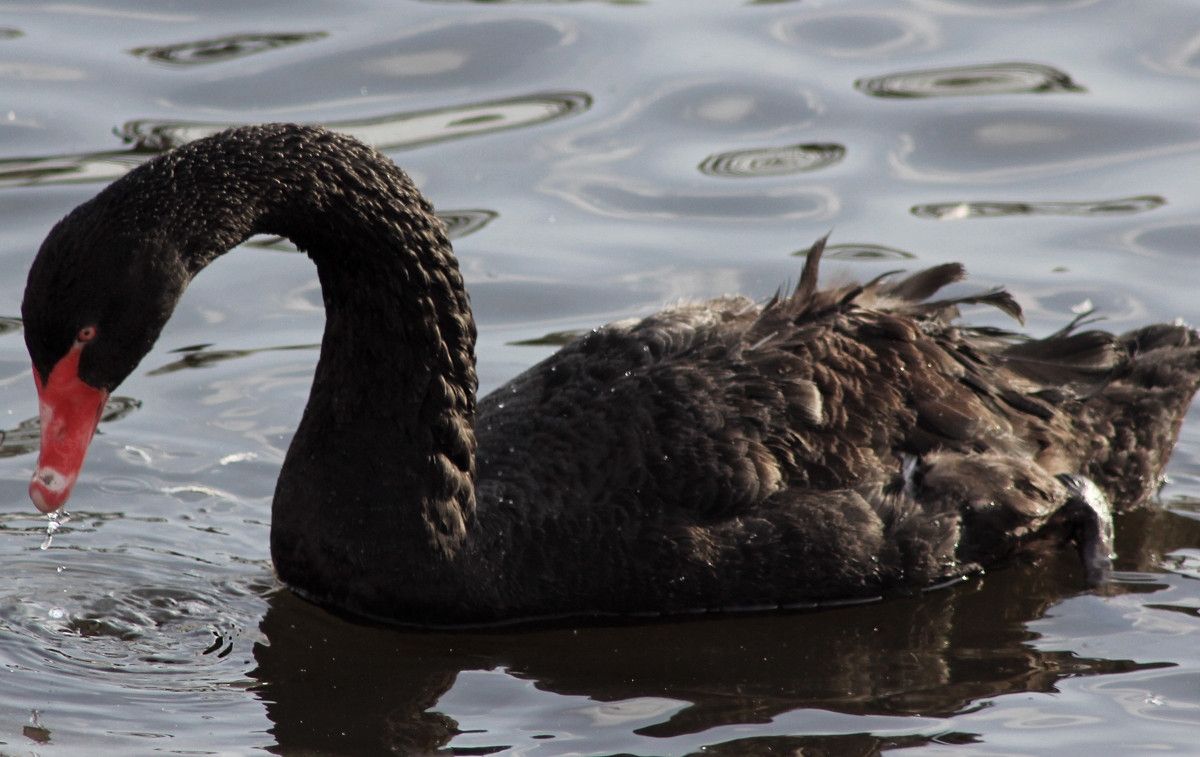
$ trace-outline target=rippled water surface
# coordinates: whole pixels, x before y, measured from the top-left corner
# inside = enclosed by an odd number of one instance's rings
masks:
[[[46,524],[25,497],[36,444],[36,405],[18,320],[24,275],[43,235],[62,214],[150,155],[230,124],[275,120],[316,122],[356,134],[382,148],[413,175],[452,227],[481,330],[480,373],[486,391],[547,354],[568,333],[687,298],[735,291],[765,297],[800,271],[796,251],[833,229],[825,276],[872,277],[887,270],[963,260],[980,288],[1004,282],[1026,305],[1031,330],[1045,335],[1091,305],[1117,330],[1156,320],[1199,320],[1200,17],[1193,2],[1060,0],[463,2],[80,2],[0,4],[0,663],[0,754],[369,754],[684,755],[931,753],[997,755],[1195,753],[1200,694],[1200,416],[1186,423],[1159,509],[1119,520],[1119,581],[1102,595],[1080,592],[1080,570],[1071,556],[995,573],[924,596],[807,614],[723,618],[620,628],[566,628],[492,634],[415,634],[350,625],[277,588],[266,551],[273,479],[306,397],[324,317],[313,267],[283,241],[258,238],[197,277],[155,350],[112,400],[65,521],[44,550]],[[1000,325],[1004,316],[983,310],[971,317]]]

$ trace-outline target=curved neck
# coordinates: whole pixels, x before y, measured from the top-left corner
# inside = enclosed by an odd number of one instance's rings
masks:
[[[442,224],[405,174],[386,158],[350,139],[318,130],[292,127],[260,127],[243,142],[228,138],[168,154],[160,168],[172,175],[181,210],[175,217],[182,263],[192,275],[235,244],[258,232],[287,237],[316,262],[326,311],[326,325],[310,398],[282,469],[273,507],[272,552],[282,579],[317,597],[353,606],[352,600],[323,596],[333,577],[308,574],[306,565],[344,544],[362,547],[358,554],[341,556],[350,574],[379,573],[401,553],[407,563],[452,560],[462,543],[474,511],[475,327],[460,273]],[[288,160],[262,160],[265,136],[267,150],[279,150]],[[208,149],[201,161],[188,150]]]

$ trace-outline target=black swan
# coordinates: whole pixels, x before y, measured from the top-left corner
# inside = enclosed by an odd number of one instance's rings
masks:
[[[1200,377],[1200,335],[1181,325],[1153,325],[1119,336],[1071,325],[1043,340],[957,322],[958,303],[989,303],[1020,319],[1020,306],[1003,290],[931,302],[937,290],[965,275],[959,264],[942,265],[902,278],[817,290],[822,241],[813,246],[795,290],[759,305],[740,297],[722,297],[595,329],[476,403],[475,326],[455,257],[430,204],[390,160],[355,140],[314,127],[281,124],[237,128],[181,146],[138,167],[66,216],[49,234],[32,265],[21,311],[40,401],[43,446],[29,491],[41,511],[56,512],[69,496],[106,399],[149,351],[193,275],[253,234],[283,234],[315,261],[328,317],[310,397],[280,473],[272,510],[271,552],[279,579],[309,600],[364,619],[432,626],[476,625],[561,616],[623,616],[814,606],[912,592],[1073,541],[1092,583],[1103,581],[1112,550],[1110,501],[1129,509],[1152,497]]]

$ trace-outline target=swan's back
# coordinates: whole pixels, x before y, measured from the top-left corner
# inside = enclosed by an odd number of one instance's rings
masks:
[[[563,595],[607,591],[609,607],[665,611],[787,605],[871,596],[940,582],[1069,536],[1061,509],[1072,493],[1063,474],[1090,477],[1121,510],[1139,505],[1155,492],[1184,412],[1200,378],[1198,335],[1183,326],[1154,326],[1119,337],[1070,327],[1039,341],[991,328],[969,328],[957,322],[958,304],[989,303],[1019,318],[1020,308],[1004,290],[930,302],[941,287],[963,277],[961,265],[943,265],[897,281],[816,290],[819,242],[795,291],[760,306],[738,297],[680,306],[639,321],[618,323],[591,332],[479,402],[477,491],[481,526],[512,559],[513,576],[551,572]],[[567,551],[579,560],[555,558]]]

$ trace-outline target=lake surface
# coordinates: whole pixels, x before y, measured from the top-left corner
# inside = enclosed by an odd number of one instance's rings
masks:
[[[307,394],[324,317],[313,266],[278,240],[257,239],[199,275],[153,353],[121,388],[95,441],[66,522],[42,550],[47,525],[25,496],[36,444],[36,400],[17,318],[28,264],[47,230],[61,215],[150,154],[227,125],[272,120],[315,122],[363,136],[407,169],[451,224],[480,327],[480,377],[487,391],[549,353],[541,337],[653,311],[674,300],[737,292],[765,298],[800,272],[799,250],[833,229],[825,280],[962,260],[974,276],[956,292],[1007,284],[1026,307],[1030,331],[1045,335],[1092,306],[1114,331],[1175,317],[1199,323],[1200,17],[1194,2],[912,0],[908,2],[664,1],[660,2],[228,2],[0,3],[0,621],[0,755],[256,754],[793,755],[1061,755],[1195,754],[1200,707],[1200,414],[1186,422],[1159,508],[1119,519],[1117,581],[1102,593],[1084,593],[1075,557],[1004,570],[918,597],[803,614],[715,618],[640,626],[449,634],[410,633],[352,625],[305,604],[275,584],[266,548],[274,477]],[[1006,326],[1002,314],[979,310],[972,320]]]

